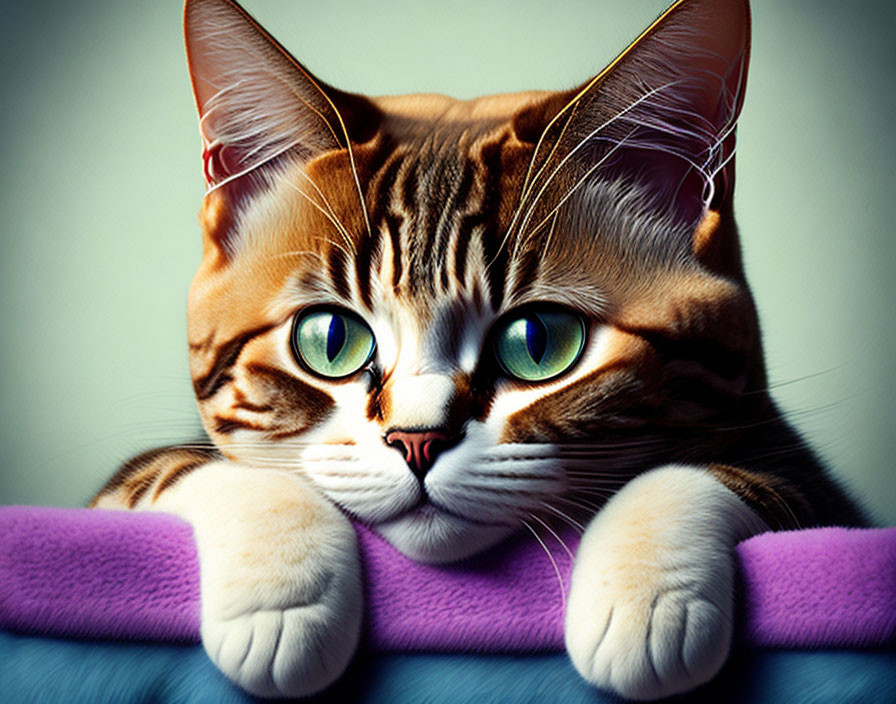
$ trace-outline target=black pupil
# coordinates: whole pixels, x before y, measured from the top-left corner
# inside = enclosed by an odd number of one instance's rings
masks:
[[[326,352],[328,361],[331,362],[339,355],[345,343],[346,337],[346,328],[345,323],[341,316],[333,314],[331,318],[329,326]]]
[[[526,341],[528,351],[532,359],[536,364],[540,364],[544,356],[546,350],[548,339],[548,335],[546,327],[537,316],[526,317]]]

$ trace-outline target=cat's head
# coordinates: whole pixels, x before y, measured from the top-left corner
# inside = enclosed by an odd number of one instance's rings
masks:
[[[471,555],[521,527],[590,513],[630,475],[670,458],[696,458],[704,443],[723,443],[750,392],[761,387],[763,372],[754,308],[742,274],[732,212],[734,126],[742,100],[749,48],[749,14],[745,0],[685,0],[672,7],[603,73],[573,90],[502,95],[462,101],[436,95],[367,98],[338,91],[315,78],[230,0],[188,0],[185,21],[189,62],[199,111],[207,192],[201,213],[205,257],[189,293],[189,338],[194,385],[206,431],[226,455],[251,465],[301,472],[349,514],[372,525],[405,553],[422,561],[448,561]]]

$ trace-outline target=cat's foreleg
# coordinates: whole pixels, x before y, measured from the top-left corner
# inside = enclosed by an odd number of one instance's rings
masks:
[[[303,696],[322,690],[342,674],[354,653],[360,634],[362,599],[359,560],[355,532],[345,516],[300,476],[273,470],[253,468],[217,459],[194,470],[163,491],[147,490],[134,508],[167,511],[187,519],[194,527],[201,572],[201,638],[208,655],[229,678],[250,692],[264,697]],[[113,494],[99,497],[94,505],[115,507]]]
[[[633,699],[646,700],[656,699],[691,689],[711,679],[726,661],[731,644],[734,600],[734,546],[746,537],[768,529],[758,515],[705,468],[671,465],[652,470],[632,480],[608,502],[587,527],[576,556],[567,606],[565,630],[566,647],[577,670],[591,683]]]

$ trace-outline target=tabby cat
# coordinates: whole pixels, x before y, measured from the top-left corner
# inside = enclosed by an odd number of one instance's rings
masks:
[[[194,389],[210,443],[157,449],[130,460],[92,501],[95,507],[174,512],[193,523],[201,567],[202,639],[211,659],[236,683],[259,696],[310,695],[342,674],[358,644],[363,604],[356,536],[348,518],[366,523],[413,560],[440,563],[464,559],[529,526],[585,525],[567,602],[566,645],[578,672],[592,684],[641,700],[685,691],[712,678],[726,659],[732,634],[734,544],[762,530],[861,521],[862,517],[783,418],[768,396],[756,311],[744,275],[732,210],[735,123],[743,100],[750,44],[747,0],[680,0],[601,74],[573,90],[496,95],[463,102],[437,94],[368,98],[339,91],[312,76],[232,0],[188,0],[184,16],[188,59],[200,121],[207,192],[200,211],[204,258],[190,290],[188,336]]]

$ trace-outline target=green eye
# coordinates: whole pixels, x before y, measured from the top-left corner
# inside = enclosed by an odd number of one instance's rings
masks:
[[[526,313],[506,324],[497,337],[496,352],[500,364],[510,376],[526,381],[543,381],[557,376],[565,372],[578,360],[585,343],[585,325],[579,316],[562,310],[541,310]]]
[[[353,315],[335,310],[318,309],[297,318],[293,331],[293,347],[298,360],[310,371],[326,378],[339,378],[348,376],[358,371],[369,361],[375,346],[373,334],[367,326]]]

